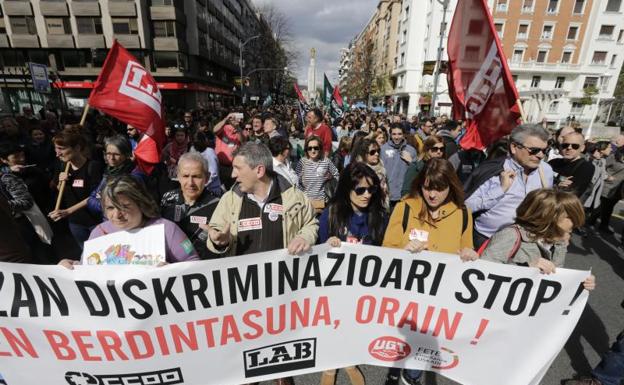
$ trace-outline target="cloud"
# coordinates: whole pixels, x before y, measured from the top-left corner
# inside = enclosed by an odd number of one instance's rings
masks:
[[[322,87],[323,73],[326,73],[332,83],[336,83],[338,73],[341,48],[347,48],[350,42],[363,29],[375,10],[379,0],[254,0],[255,5],[259,8],[268,3],[272,4],[284,14],[289,20],[293,34],[294,45],[299,51],[299,59],[296,70],[296,75],[300,84],[306,84],[311,48],[315,48],[317,52],[317,85]]]

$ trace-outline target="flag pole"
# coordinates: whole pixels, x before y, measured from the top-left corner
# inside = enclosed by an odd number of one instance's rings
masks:
[[[59,191],[56,202],[54,210],[55,211],[59,210],[61,205],[62,197],[63,197],[66,184],[66,179],[59,183]],[[84,126],[89,108],[89,104],[85,102],[85,107],[84,107],[82,116],[79,124],[81,128]],[[64,171],[65,174],[69,173],[70,163],[71,162],[67,162]]]
[[[518,98],[516,101],[517,106],[518,106],[521,117],[523,123],[527,123],[527,118],[520,99]]]

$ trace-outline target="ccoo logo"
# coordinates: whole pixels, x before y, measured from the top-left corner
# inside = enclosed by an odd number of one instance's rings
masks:
[[[370,343],[368,349],[371,356],[379,360],[392,362],[393,361],[398,361],[410,355],[411,351],[410,345],[406,342],[398,338],[390,336],[378,337]]]

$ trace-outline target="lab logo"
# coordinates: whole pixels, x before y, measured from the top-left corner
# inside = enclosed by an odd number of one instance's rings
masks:
[[[310,338],[290,341],[258,348],[250,350],[244,351],[243,355],[245,368],[245,377],[252,377],[315,367],[316,349],[316,338]]]
[[[155,111],[159,117],[162,117],[161,111],[162,107],[161,103],[162,99],[161,93],[152,77],[148,73],[139,63],[132,61],[128,61],[119,90],[120,93],[136,100],[146,105]]]

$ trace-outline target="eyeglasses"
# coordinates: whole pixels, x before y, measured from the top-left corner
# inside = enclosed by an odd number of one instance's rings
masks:
[[[435,152],[443,152],[445,148],[444,146],[435,146],[429,149],[431,150],[428,151]]]
[[[367,191],[372,195],[376,193],[378,191],[378,187],[376,186],[371,186],[367,187],[357,187],[352,190],[356,193],[357,196],[362,195]]]
[[[114,153],[106,152],[105,155],[107,157],[112,157],[117,158],[115,157],[120,157],[123,155],[119,153]]]
[[[368,153],[369,156],[373,156],[377,154],[379,154],[379,150],[370,150]]]
[[[252,127],[245,127],[244,130],[247,131],[252,131]]]
[[[529,154],[532,155],[536,155],[540,153],[544,154],[545,155],[548,150],[548,146],[544,148],[534,147],[528,147],[516,142],[513,143],[518,147],[522,149],[526,149]]]
[[[308,151],[319,151],[320,149],[320,147],[316,146],[310,146],[305,149]]]
[[[571,147],[572,149],[577,150],[581,147],[581,145],[576,143],[561,143],[560,146],[561,149],[567,149]]]

